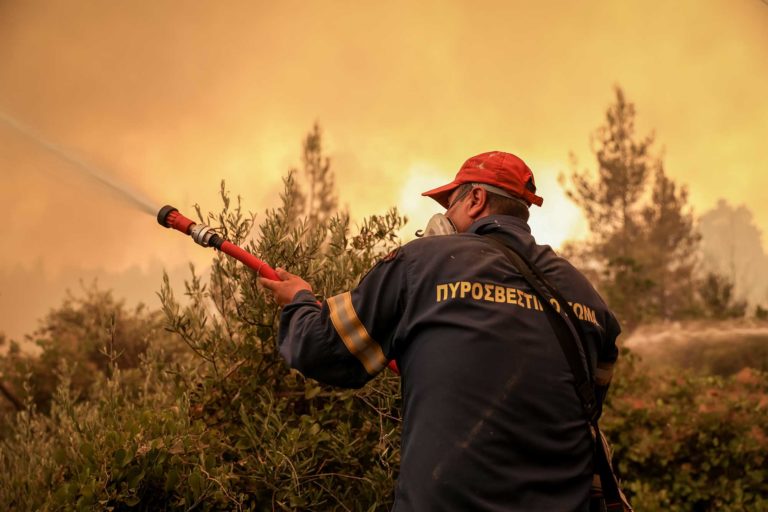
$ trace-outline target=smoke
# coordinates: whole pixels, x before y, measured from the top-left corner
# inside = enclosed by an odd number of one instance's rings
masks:
[[[586,10],[579,4],[489,2],[482,10],[470,2],[362,4],[234,1],[226,10],[213,3],[189,2],[180,10],[177,3],[146,0],[124,2],[0,0],[0,106],[63,147],[77,148],[87,163],[115,180],[162,195],[162,201],[186,211],[197,201],[206,211],[218,208],[217,187],[222,178],[248,209],[259,212],[276,204],[281,175],[300,160],[300,140],[316,119],[321,123],[335,168],[340,198],[356,218],[397,204],[408,170],[424,160],[448,181],[467,157],[493,148],[518,152],[528,161],[552,162],[552,171],[566,169],[569,149],[588,156],[588,137],[610,99],[611,84],[619,82],[636,103],[640,117],[668,149],[666,167],[677,181],[691,184],[692,203],[701,210],[726,194],[752,206],[757,226],[768,227],[768,211],[762,198],[768,186],[763,136],[768,109],[765,99],[768,41],[762,2],[710,3],[690,0],[648,7],[647,2],[597,2]],[[6,218],[0,233],[8,243],[0,254],[0,270],[39,261],[30,271],[96,268],[117,272],[157,259],[171,264],[210,257],[183,238],[170,236],[144,214],[123,211],[122,203],[146,212],[146,200],[109,201],[101,191],[113,186],[61,183],[77,174],[60,172],[50,153],[19,148],[19,137],[4,128],[0,134],[1,200]],[[571,215],[549,199],[539,213],[543,230]],[[497,30],[505,19],[515,19],[515,30]],[[0,293],[13,294],[10,284],[0,280]],[[54,169],[61,179],[52,179],[40,170]],[[659,94],[659,76],[664,78],[664,94]]]
[[[734,297],[745,300],[752,306],[768,304],[768,275],[765,271],[768,267],[768,256],[763,247],[761,230],[755,225],[753,212],[744,205],[733,206],[724,200],[720,200],[716,207],[704,213],[699,219],[698,228],[702,236],[701,246],[703,255],[703,266],[706,271],[713,271],[727,278],[734,286]]]
[[[75,266],[68,266],[55,273],[43,270],[39,263],[30,267],[19,266],[0,269],[0,331],[9,339],[19,342],[24,350],[34,350],[33,340],[26,339],[35,329],[51,308],[60,307],[69,289],[76,296],[83,296],[83,288],[95,283],[100,290],[111,290],[116,299],[123,300],[130,307],[141,302],[154,310],[160,307],[157,295],[165,271],[174,287],[182,290],[184,281],[189,278],[189,267],[185,261],[168,262],[155,260],[142,267],[134,266],[118,272],[104,267],[87,268]],[[202,275],[207,272],[207,265],[198,268]],[[1,354],[5,347],[0,347]]]
[[[638,328],[622,344],[641,357],[641,363],[649,369],[665,371],[689,370],[699,374],[710,375],[733,375],[745,367],[768,372],[768,322],[751,319],[740,318],[726,321],[695,321],[655,324]]]

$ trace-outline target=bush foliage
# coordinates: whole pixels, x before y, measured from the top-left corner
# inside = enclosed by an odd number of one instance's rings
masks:
[[[637,357],[627,351],[617,369],[618,375],[603,416],[603,426],[612,440],[619,472],[623,475],[627,491],[637,510],[666,511],[725,511],[764,510],[768,505],[768,428],[768,373],[746,368],[731,377],[708,376],[680,370],[658,372],[650,371],[638,364]]]
[[[84,364],[90,383],[84,395],[75,394],[83,368],[58,367],[58,390],[46,415],[35,406],[32,381],[27,387],[27,408],[8,426],[0,450],[0,501],[15,510],[128,510],[374,510],[390,508],[399,459],[398,378],[389,372],[361,391],[330,389],[289,370],[276,351],[278,313],[276,305],[258,289],[253,273],[235,261],[217,253],[208,279],[191,272],[184,306],[177,301],[166,278],[160,293],[167,329],[185,342],[189,350],[142,339],[119,353],[106,348],[97,363],[107,366],[101,373]],[[320,298],[352,288],[377,259],[398,244],[395,233],[405,221],[394,211],[366,219],[353,235],[347,214],[312,223],[293,218],[296,185],[291,175],[285,181],[282,207],[267,212],[257,242],[247,242],[254,222],[222,188],[223,210],[205,219],[231,241],[311,281]],[[62,310],[84,319],[101,298],[92,295],[80,309],[66,303]],[[124,353],[147,341],[147,347],[139,347],[140,366],[121,365]],[[44,344],[41,362],[59,358],[58,344]],[[124,327],[118,320],[113,327],[118,332]],[[15,354],[12,363],[18,367],[20,356]]]
[[[8,391],[14,390],[13,401],[32,402],[38,411],[48,411],[53,396],[60,382],[59,365],[63,360],[77,369],[70,376],[70,392],[81,400],[89,398],[92,386],[100,376],[109,375],[115,363],[125,370],[139,367],[141,356],[152,342],[171,351],[182,351],[182,343],[164,330],[165,320],[162,311],[152,311],[142,304],[130,309],[121,301],[114,298],[111,292],[100,290],[95,282],[82,288],[80,297],[70,291],[60,307],[49,312],[32,335],[27,338],[41,350],[38,358],[22,351],[17,343],[11,342],[0,369]]]

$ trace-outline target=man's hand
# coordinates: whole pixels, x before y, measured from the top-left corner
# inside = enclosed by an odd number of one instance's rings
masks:
[[[312,292],[311,286],[299,276],[290,273],[281,268],[276,268],[275,271],[281,280],[277,281],[270,280],[262,277],[258,278],[259,283],[264,287],[273,293],[276,301],[281,307],[286,305],[292,301],[295,296],[299,291],[306,290]]]

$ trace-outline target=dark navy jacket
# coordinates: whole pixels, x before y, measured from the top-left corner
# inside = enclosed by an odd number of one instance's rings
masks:
[[[582,407],[574,389],[572,374],[539,300],[505,255],[479,235],[494,232],[507,234],[513,247],[533,262],[572,305],[588,339],[591,368],[606,385],[617,354],[615,340],[620,331],[618,322],[585,277],[548,246],[537,245],[526,222],[510,216],[490,216],[475,222],[467,233],[424,238],[410,242],[375,266],[354,290],[332,297],[318,305],[310,292],[300,292],[281,314],[280,351],[292,367],[322,382],[345,387],[360,387],[396,358],[403,379],[403,423],[400,473],[396,488],[395,511],[562,511],[585,510],[592,477],[592,441]]]

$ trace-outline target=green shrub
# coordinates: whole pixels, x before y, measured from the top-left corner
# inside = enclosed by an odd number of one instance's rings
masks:
[[[77,369],[64,368],[57,379],[59,384],[48,414],[38,413],[28,395],[29,410],[20,413],[2,441],[0,460],[0,501],[12,510],[190,510],[373,510],[390,508],[399,457],[398,378],[387,372],[360,392],[323,387],[289,369],[276,351],[278,309],[257,287],[252,273],[234,260],[217,253],[209,280],[193,274],[186,287],[186,306],[176,301],[166,278],[160,294],[168,329],[186,342],[190,351],[176,351],[172,358],[154,341],[138,369],[119,370],[119,352],[107,352],[108,371],[93,373],[85,401],[75,397]],[[249,244],[250,250],[271,262],[307,277],[321,298],[351,288],[377,259],[398,244],[394,233],[404,222],[395,212],[369,218],[352,237],[347,215],[309,224],[291,217],[295,183],[290,175],[285,181],[284,207],[266,213],[257,245]],[[244,244],[253,224],[222,190],[223,212],[208,219],[233,243]]]
[[[37,410],[47,411],[52,397],[59,383],[57,371],[62,361],[66,361],[75,367],[70,380],[71,391],[78,400],[87,399],[92,386],[101,375],[108,375],[113,365],[123,369],[137,368],[143,355],[151,341],[166,348],[165,357],[172,359],[177,351],[188,351],[187,347],[164,330],[165,318],[161,311],[152,311],[142,304],[132,308],[126,307],[123,301],[115,299],[110,291],[101,290],[94,284],[84,286],[80,295],[69,293],[61,305],[48,313],[30,338],[40,350],[39,356],[20,351],[18,344],[12,343],[7,355],[0,360],[0,373],[6,386],[20,400],[32,400]],[[111,361],[105,354],[108,349],[116,361]],[[30,383],[25,389],[24,381]]]
[[[61,381],[48,414],[37,413],[33,407],[17,415],[13,431],[0,442],[0,500],[6,510],[126,510],[134,506],[144,510],[187,509],[205,500],[206,508],[228,509],[232,501],[224,493],[231,464],[221,458],[220,441],[199,421],[193,420],[189,413],[189,402],[177,375],[185,373],[182,364],[165,366],[162,350],[150,350],[140,369],[124,372],[115,367],[110,378],[100,377],[93,387],[91,401],[77,401],[70,391],[73,371],[72,367],[62,366]],[[141,373],[141,386],[137,386],[133,373]],[[223,481],[221,486],[212,485],[217,480]]]
[[[654,374],[643,369],[641,374],[633,357],[628,357],[619,365],[616,385],[604,415],[603,426],[613,443],[619,471],[624,475],[625,487],[637,510],[662,511],[727,511],[762,510],[768,507],[768,473],[766,467],[768,448],[768,375],[748,368],[732,377],[702,376],[683,371]]]
[[[390,507],[399,454],[397,405],[399,379],[387,372],[361,391],[347,391],[324,387],[290,370],[277,352],[278,309],[269,296],[258,290],[252,273],[234,260],[219,254],[214,261],[209,284],[194,276],[187,286],[188,306],[179,307],[166,280],[161,295],[170,330],[181,336],[204,363],[191,396],[193,416],[201,419],[209,430],[227,441],[226,459],[239,461],[233,468],[230,484],[234,492],[248,496],[243,506],[259,509],[341,509],[364,510]],[[404,222],[394,211],[366,220],[355,236],[350,236],[349,218],[343,215],[311,223],[292,218],[295,184],[291,175],[285,181],[282,207],[267,212],[257,244],[249,244],[250,251],[309,280],[321,299],[352,288],[379,257],[397,245],[396,231]],[[223,212],[206,220],[237,245],[245,242],[253,224],[222,190]]]

